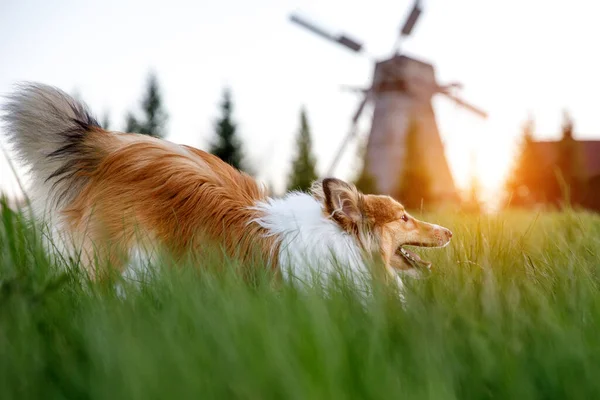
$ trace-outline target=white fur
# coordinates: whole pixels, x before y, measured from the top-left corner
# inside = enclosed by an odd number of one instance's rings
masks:
[[[48,156],[68,144],[68,136],[78,129],[82,129],[73,121],[89,118],[84,106],[76,102],[62,91],[46,85],[30,83],[19,86],[15,92],[7,97],[7,102],[2,107],[2,121],[4,125],[4,134],[11,148],[28,172],[28,195],[31,200],[33,214],[47,225],[44,235],[44,242],[50,251],[55,247],[62,253],[68,252],[68,256],[77,257],[72,245],[73,239],[67,234],[60,216],[60,210],[54,199],[57,183],[59,189],[67,191],[71,187],[72,181],[60,183],[58,177],[50,178],[52,174],[63,166],[66,160]]]
[[[269,231],[269,236],[275,235],[281,238],[281,243],[279,251],[279,265],[284,278],[289,281],[305,284],[313,283],[315,278],[325,283],[333,276],[343,276],[359,286],[364,288],[370,277],[368,268],[364,261],[362,251],[355,238],[345,232],[332,220],[324,216],[322,203],[306,193],[293,192],[280,199],[270,199],[266,202],[259,202],[254,208],[263,212],[263,216],[253,221],[259,224]],[[398,285],[402,284],[398,277]]]

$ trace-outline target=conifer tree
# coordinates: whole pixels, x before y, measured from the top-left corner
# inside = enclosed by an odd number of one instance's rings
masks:
[[[102,128],[106,130],[110,130],[111,125],[109,113],[107,112],[105,112],[104,116],[103,116],[101,124]]]
[[[243,166],[243,160],[242,145],[237,135],[237,128],[233,118],[233,103],[230,89],[226,88],[223,92],[223,97],[220,105],[221,111],[221,115],[217,120],[215,124],[216,138],[210,146],[209,152],[213,154],[234,167],[241,170]]]
[[[482,185],[477,174],[476,155],[474,152],[472,152],[470,162],[470,179],[467,197],[464,202],[464,210],[472,212],[481,212],[483,204],[481,200]]]
[[[542,169],[541,160],[533,138],[534,126],[534,121],[530,116],[523,126],[521,142],[513,169],[506,183],[506,188],[512,205],[520,206],[534,203],[546,200],[549,192],[553,191],[550,188],[555,180],[550,174],[545,174]]]
[[[300,127],[296,139],[296,150],[294,159],[292,165],[292,170],[288,180],[288,190],[294,190],[307,191],[310,187],[313,181],[317,179],[316,166],[316,160],[312,151],[312,142],[310,130],[305,108],[302,108],[300,115]]]
[[[572,204],[576,204],[581,200],[583,184],[582,185],[583,166],[582,157],[578,142],[574,138],[573,134],[574,124],[572,119],[569,114],[565,111],[562,132],[562,137],[558,144],[558,151],[556,171],[560,193],[557,193],[557,201],[564,200]]]
[[[420,151],[419,144],[419,136],[420,130],[417,121],[411,120],[407,128],[405,147],[405,155],[402,167],[402,172],[399,177],[399,182],[394,196],[407,208],[412,209],[417,209],[433,200],[431,193],[431,178],[427,166],[422,157],[423,152]]]
[[[167,114],[164,108],[160,89],[156,75],[152,73],[148,76],[146,91],[141,102],[142,118],[136,117],[135,113],[131,112],[127,113],[125,131],[144,134],[155,137],[162,138],[166,137],[166,128]]]
[[[359,146],[357,153],[358,162],[360,166],[359,173],[354,180],[354,184],[359,191],[366,194],[377,194],[377,187],[375,178],[368,171],[366,155],[367,139]]]

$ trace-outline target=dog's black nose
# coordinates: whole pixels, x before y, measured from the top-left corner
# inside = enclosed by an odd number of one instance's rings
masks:
[[[451,239],[453,235],[452,231],[451,231],[447,229],[446,230],[446,234],[450,240],[450,237]]]

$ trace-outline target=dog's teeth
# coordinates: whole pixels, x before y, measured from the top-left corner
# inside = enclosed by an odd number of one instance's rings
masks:
[[[412,261],[416,261],[415,260],[411,255],[411,254],[406,251],[405,249],[401,248],[401,253],[407,258]]]

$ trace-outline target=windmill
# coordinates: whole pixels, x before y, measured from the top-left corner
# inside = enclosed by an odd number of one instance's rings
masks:
[[[351,121],[351,126],[347,136],[342,142],[327,173],[332,175],[347,145],[357,134],[358,122],[367,104],[373,103],[374,107],[370,133],[368,139],[363,169],[375,180],[377,191],[383,194],[392,194],[399,183],[399,178],[402,174],[405,151],[406,134],[410,123],[417,123],[419,131],[418,148],[427,150],[422,152],[422,158],[431,178],[431,193],[434,198],[440,200],[457,200],[458,196],[445,154],[431,102],[433,95],[442,94],[460,106],[484,118],[488,117],[485,112],[459,98],[455,92],[462,87],[458,82],[443,86],[437,82],[433,65],[400,53],[400,45],[404,39],[410,35],[422,11],[420,1],[416,0],[400,31],[390,58],[375,63],[371,86],[365,89],[352,89],[361,92],[362,99]],[[335,42],[351,51],[364,54],[363,44],[343,34],[333,35],[298,15],[291,15],[291,21],[328,40]]]

